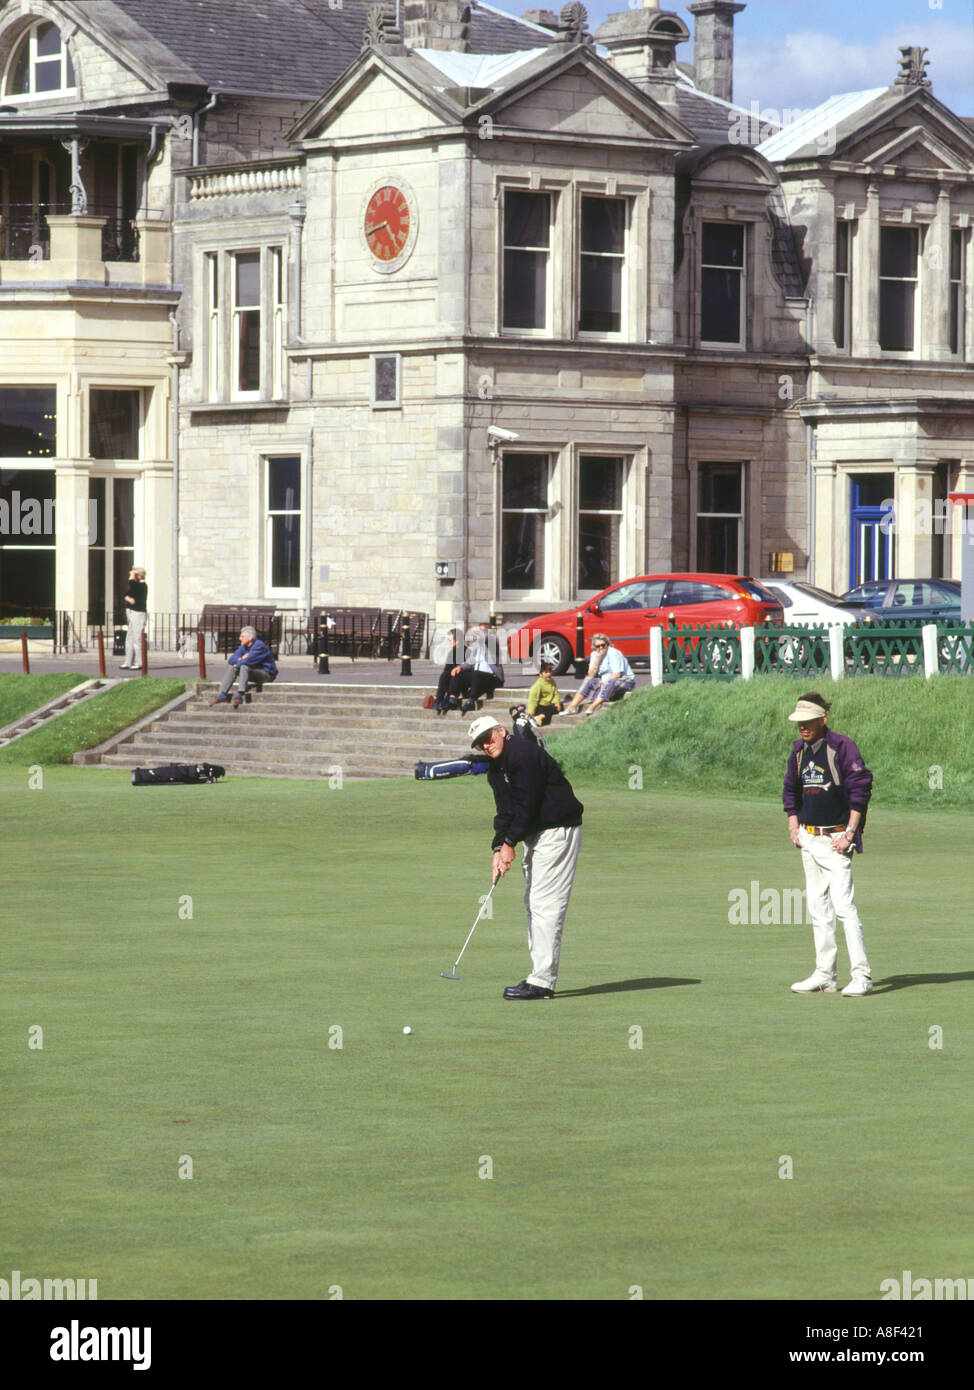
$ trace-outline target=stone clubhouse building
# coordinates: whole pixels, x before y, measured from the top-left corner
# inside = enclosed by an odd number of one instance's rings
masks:
[[[733,104],[733,0],[690,3],[694,27],[652,3],[613,15],[591,36],[581,5],[515,17],[477,0],[406,0],[384,9],[347,0],[0,0],[0,616],[48,606],[94,616],[116,609],[131,565],[147,568],[153,612],[197,611],[206,603],[266,605],[300,614],[320,605],[407,608],[451,624],[496,615],[507,622],[571,604],[630,574],[677,569],[793,574],[841,592],[863,577],[959,573],[958,522],[944,506],[948,491],[974,491],[972,252],[974,125],[936,100],[922,49],[890,54],[889,86],[837,96],[796,120]]]

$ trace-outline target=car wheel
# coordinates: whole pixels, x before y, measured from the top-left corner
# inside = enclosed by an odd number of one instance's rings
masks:
[[[700,644],[699,658],[701,667],[709,672],[724,674],[733,674],[737,652],[735,644],[727,639],[712,638],[706,640]]]
[[[942,669],[949,672],[958,673],[965,672],[967,668],[964,646],[960,636],[956,634],[941,636],[939,644],[939,656]]]
[[[778,655],[781,666],[788,670],[795,670],[808,667],[811,663],[811,645],[807,640],[791,636],[780,638],[778,646]]]
[[[574,654],[566,641],[557,634],[548,633],[542,635],[535,641],[532,651],[532,657],[536,663],[549,662],[553,668],[553,674],[557,676],[565,673],[574,659]]]

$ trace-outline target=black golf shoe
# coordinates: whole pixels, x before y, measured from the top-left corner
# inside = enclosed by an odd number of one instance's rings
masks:
[[[553,998],[555,993],[551,990],[539,987],[530,984],[525,980],[516,985],[507,987],[503,990],[503,998],[510,1000],[527,1000],[542,999],[549,1000]]]

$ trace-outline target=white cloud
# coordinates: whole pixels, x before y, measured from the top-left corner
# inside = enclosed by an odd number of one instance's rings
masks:
[[[896,26],[867,43],[851,43],[824,32],[807,31],[794,33],[780,40],[749,41],[739,36],[735,40],[734,102],[747,108],[756,100],[762,109],[779,110],[813,107],[837,94],[893,85],[899,70],[899,46],[928,47],[928,70],[935,96],[959,115],[974,115],[974,52],[971,29],[939,20]]]

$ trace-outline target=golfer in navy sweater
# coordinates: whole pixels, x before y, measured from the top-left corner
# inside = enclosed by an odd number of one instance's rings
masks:
[[[851,981],[841,992],[846,996],[865,996],[872,992],[871,972],[865,949],[862,926],[854,899],[851,854],[862,851],[862,829],[874,781],[854,741],[827,728],[829,704],[815,691],[801,697],[789,719],[796,724],[799,735],[787,763],[782,799],[792,842],[801,849],[806,881],[808,911],[812,919],[816,968],[811,976],[790,986],[795,993],[836,992],[836,917],[842,922],[850,961]]]
[[[522,841],[529,948],[533,971],[519,984],[505,988],[503,998],[510,1000],[552,999],[558,974],[562,934],[581,844],[583,808],[557,762],[535,741],[512,736],[491,716],[481,716],[470,725],[469,734],[473,748],[484,750],[490,759],[487,775],[495,800],[492,871],[494,879],[507,873],[513,864],[516,845]]]
[[[237,686],[231,703],[234,710],[239,708],[250,685],[256,685],[259,692],[263,684],[274,680],[279,672],[273,655],[266,643],[258,637],[254,627],[244,627],[240,633],[240,645],[231,657],[217,695],[210,705],[227,704],[231,687]]]

